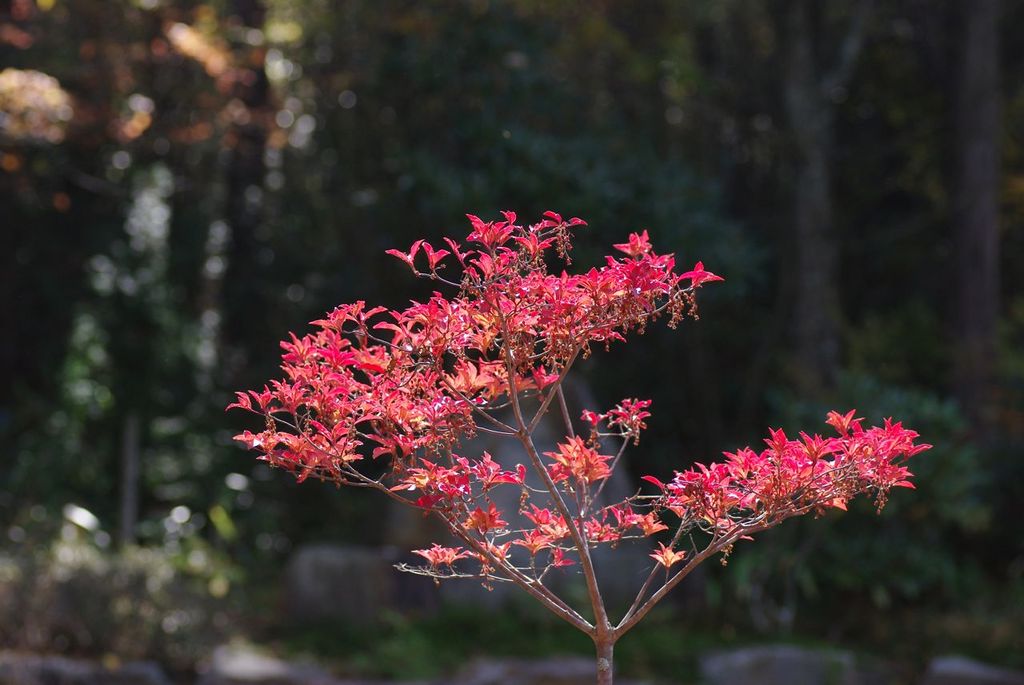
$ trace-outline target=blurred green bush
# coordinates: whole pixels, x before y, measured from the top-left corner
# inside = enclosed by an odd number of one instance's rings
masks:
[[[144,548],[134,547],[115,553],[105,551],[73,533],[45,548],[24,547],[0,555],[0,642],[10,648],[132,660],[156,660],[172,669],[187,671],[209,652],[228,627],[229,621],[224,570],[198,546],[185,555],[169,554],[157,547]]]

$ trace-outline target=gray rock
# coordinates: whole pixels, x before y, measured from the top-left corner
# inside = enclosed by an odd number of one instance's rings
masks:
[[[880,667],[860,665],[851,653],[841,651],[804,649],[792,646],[779,645],[752,647],[713,653],[701,658],[699,664],[702,681],[707,685],[873,685],[890,682],[894,679]]]
[[[158,664],[144,661],[127,663],[112,671],[104,670],[102,683],[112,685],[170,685],[170,681]]]
[[[289,561],[286,571],[285,585],[286,607],[291,619],[300,622],[334,619],[362,624],[376,620],[384,609],[395,608],[396,585],[394,564],[398,558],[395,550],[390,548],[377,549],[332,545],[311,545],[299,548]]]
[[[56,656],[19,654],[3,651],[0,655],[0,685],[170,685],[170,680],[157,664],[150,662],[130,662],[115,668],[108,668],[97,662]]]
[[[596,679],[595,660],[581,657],[554,657],[541,660],[507,659],[481,659],[473,662],[458,673],[447,685],[593,685]],[[644,685],[638,681],[621,680],[617,678],[615,682],[619,685]]]
[[[406,682],[336,679],[323,669],[314,663],[286,661],[263,653],[248,645],[232,644],[217,647],[197,680],[196,685],[431,685],[423,682]]]
[[[920,685],[1024,685],[1024,672],[1000,668],[959,656],[944,656],[932,660]]]
[[[271,685],[335,685],[336,681],[326,671],[312,664],[288,662],[262,653],[249,646],[243,645],[223,645],[216,648],[196,685],[246,685],[250,684]]]

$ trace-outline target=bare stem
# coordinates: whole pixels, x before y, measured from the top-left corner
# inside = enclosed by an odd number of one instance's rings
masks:
[[[629,440],[625,438],[610,466],[610,472],[614,473],[629,441]],[[596,502],[599,498],[605,486],[610,479],[609,478],[602,481],[592,496],[591,501]]]
[[[558,382],[556,390],[562,415],[566,428],[568,434],[570,438],[575,437],[575,432],[564,394],[562,382]]]
[[[634,600],[624,616],[624,620],[630,618],[642,603],[647,592],[657,576],[660,570],[659,564],[655,564],[648,575],[648,576],[638,592]],[[681,523],[668,547],[673,548],[682,536],[684,527]]]
[[[532,434],[542,419],[556,394],[560,393],[562,385],[568,373],[575,361],[579,353],[578,347],[567,359],[561,372],[552,389],[547,395],[541,404],[533,418],[527,426],[527,432]],[[571,424],[568,424],[570,432],[572,431]]]

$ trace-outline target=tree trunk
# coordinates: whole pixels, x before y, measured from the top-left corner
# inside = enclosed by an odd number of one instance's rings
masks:
[[[123,548],[134,543],[138,516],[140,460],[140,422],[138,412],[131,411],[125,416],[122,431],[122,464],[120,484],[120,521],[118,541],[119,546]]]
[[[245,342],[253,339],[252,332],[262,325],[266,304],[256,287],[262,267],[257,262],[260,245],[259,229],[264,220],[264,179],[266,171],[264,158],[266,147],[270,100],[269,82],[265,70],[265,45],[240,44],[234,51],[235,60],[243,70],[233,86],[236,97],[244,106],[244,110],[237,113],[227,140],[230,147],[227,168],[225,219],[230,228],[227,271],[224,280],[224,335],[226,342],[237,350],[244,349]],[[233,20],[247,29],[263,30],[265,11],[263,0],[232,0]]]
[[[999,37],[999,0],[962,0],[959,4],[961,33],[954,96],[956,162],[953,207],[955,257],[954,278],[955,364],[956,392],[978,435],[985,438],[991,430],[994,417],[996,334],[999,306],[999,235],[998,204],[1000,153],[1000,84],[998,51]]]
[[[813,396],[834,384],[839,368],[841,307],[838,282],[838,262],[839,248],[834,223],[831,190],[831,165],[834,141],[835,107],[849,81],[861,49],[872,6],[871,0],[848,4],[849,13],[837,27],[826,18],[835,13],[816,1],[794,0],[785,6],[783,37],[785,44],[785,108],[795,150],[794,208],[795,298],[795,380],[802,393]]]
[[[613,665],[613,660],[614,642],[609,639],[599,639],[595,642],[596,650],[597,685],[612,685],[614,676]]]
[[[833,104],[826,99],[816,65],[815,46],[816,27],[812,25],[809,8],[805,2],[797,0],[788,9],[786,37],[788,45],[785,76],[785,103],[789,126],[795,146],[794,213],[795,287],[795,380],[803,393],[816,394],[834,382],[839,362],[839,301],[837,281],[837,248],[834,232],[830,191],[830,161],[833,132]]]

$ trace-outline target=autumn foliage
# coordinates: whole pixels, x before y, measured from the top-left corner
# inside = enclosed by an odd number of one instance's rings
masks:
[[[563,619],[592,636],[598,648],[598,682],[611,682],[611,646],[699,563],[792,516],[844,508],[853,496],[871,491],[881,508],[893,487],[912,487],[906,460],[929,446],[915,443],[918,434],[889,419],[881,427],[864,427],[854,413],[829,413],[830,437],[770,430],[763,449],[740,449],[716,463],[693,465],[664,480],[645,475],[642,490],[622,501],[607,505],[599,496],[627,447],[637,443],[650,415],[650,401],[627,398],[606,412],[588,408],[577,418],[570,414],[562,389],[567,374],[578,359],[639,332],[661,317],[673,328],[696,310],[696,290],[721,278],[699,263],[679,274],[674,255],[656,253],[646,231],[630,235],[602,265],[576,274],[550,267],[559,260],[570,267],[571,231],[586,222],[549,212],[533,225],[520,225],[515,214],[506,211],[498,222],[469,216],[472,230],[462,243],[446,237],[442,246],[417,240],[408,251],[388,250],[415,274],[450,289],[399,311],[357,303],[341,306],[313,324],[315,331],[283,342],[282,377],[260,391],[239,392],[234,405],[263,417],[263,431],[245,431],[236,438],[271,464],[292,471],[301,481],[311,476],[343,485],[371,488],[441,519],[453,538],[416,551],[425,564],[410,570],[437,578],[472,577],[513,581]],[[614,620],[607,615],[590,551],[597,546],[653,536],[651,570],[625,615]],[[581,575],[588,589],[590,612],[575,609],[544,584],[548,573],[564,566]],[[487,453],[466,454],[467,440],[481,433],[502,435],[519,445],[523,462],[507,467]],[[542,451],[534,442],[533,433],[548,411],[561,413],[566,435],[551,451]],[[518,512],[502,511],[490,495],[496,487],[520,490]],[[514,519],[529,522],[522,528],[509,524]]]

